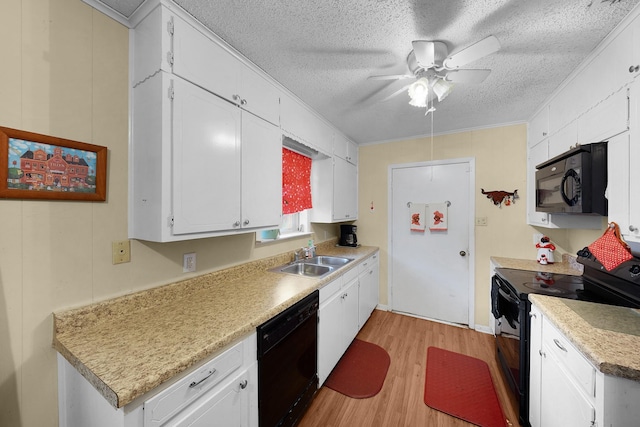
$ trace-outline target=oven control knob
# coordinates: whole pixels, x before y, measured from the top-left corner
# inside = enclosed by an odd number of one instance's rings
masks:
[[[630,267],[629,271],[631,274],[631,275],[635,276],[639,274],[640,274],[640,265],[636,264],[634,264],[634,265]]]

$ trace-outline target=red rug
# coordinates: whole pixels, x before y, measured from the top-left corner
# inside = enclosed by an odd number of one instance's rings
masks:
[[[381,390],[390,364],[390,355],[380,346],[355,338],[325,382],[324,385],[349,397],[361,399],[374,396]]]
[[[430,407],[453,416],[482,427],[506,427],[506,421],[495,390],[488,365],[484,361],[464,355],[435,347],[429,347],[427,353],[427,360],[424,402]]]

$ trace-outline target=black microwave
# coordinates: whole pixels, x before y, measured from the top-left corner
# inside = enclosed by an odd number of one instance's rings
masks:
[[[607,141],[603,142],[581,145],[536,166],[536,211],[548,213],[606,215],[608,214],[608,203],[605,195],[607,184]]]

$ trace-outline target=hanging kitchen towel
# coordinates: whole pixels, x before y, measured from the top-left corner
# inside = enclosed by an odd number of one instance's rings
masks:
[[[441,203],[432,203],[427,206],[427,213],[429,216],[429,231],[446,231],[448,228],[448,206],[446,202]]]
[[[424,232],[426,228],[425,217],[425,209],[426,205],[422,203],[412,203],[410,207],[410,230],[415,231]]]
[[[589,250],[606,269],[610,271],[622,263],[634,257],[626,243],[621,237],[619,227],[615,222],[611,222],[601,237],[588,246]]]

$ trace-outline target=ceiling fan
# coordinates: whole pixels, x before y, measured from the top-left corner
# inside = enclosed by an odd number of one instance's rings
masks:
[[[436,97],[440,102],[450,93],[455,83],[482,83],[492,71],[488,69],[460,69],[460,67],[496,52],[501,48],[500,44],[496,36],[490,36],[449,56],[447,44],[441,41],[431,41],[417,40],[412,42],[413,49],[407,57],[407,65],[411,74],[370,76],[369,79],[378,80],[397,80],[413,78],[417,80],[405,86],[385,98],[383,102],[394,97],[408,89],[411,105],[424,107]],[[433,106],[427,112],[434,111]]]

